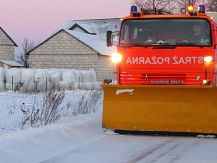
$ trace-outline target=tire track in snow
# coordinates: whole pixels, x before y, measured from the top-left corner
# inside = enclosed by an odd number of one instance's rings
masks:
[[[191,149],[197,145],[199,145],[199,141],[197,141],[191,144],[186,143],[184,149],[182,146],[181,150],[180,148],[182,144],[180,144],[179,149],[180,149],[179,152],[177,149],[179,148],[175,149],[177,150],[176,153],[180,153],[178,154],[173,155],[173,156],[169,161],[168,163],[174,163],[179,160],[184,153],[186,153]],[[176,151],[172,151],[174,152]]]
[[[160,162],[174,163],[185,153],[196,145],[200,144],[198,140],[190,141],[190,142],[186,139],[188,141],[182,141],[184,140],[176,139],[178,140],[174,140],[167,143],[166,142],[161,144],[142,154],[141,154],[135,158],[131,159],[133,160],[128,161],[128,163],[142,162],[149,163],[162,163]]]
[[[153,154],[156,150],[158,150],[171,143],[175,140],[173,139],[169,140],[168,140],[164,142],[154,146],[149,150],[148,151],[146,150],[142,153],[141,153],[133,158],[133,159],[126,161],[126,163],[134,163],[139,161],[142,160],[148,156]]]

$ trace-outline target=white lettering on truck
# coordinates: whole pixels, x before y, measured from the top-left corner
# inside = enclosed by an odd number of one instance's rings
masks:
[[[196,56],[188,57],[180,57],[174,56],[170,58],[171,57],[158,57],[155,56],[151,57],[128,57],[126,61],[126,64],[139,64],[139,65],[143,64],[148,65],[148,64],[152,65],[157,64],[161,65],[162,64],[179,64],[202,64],[204,63],[203,58],[204,57],[194,57]]]

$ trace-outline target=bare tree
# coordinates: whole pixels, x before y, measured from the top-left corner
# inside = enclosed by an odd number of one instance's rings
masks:
[[[23,119],[21,123],[21,128],[23,128],[27,126],[36,127],[38,127],[42,125],[47,125],[58,120],[60,117],[60,112],[63,109],[61,105],[65,96],[65,92],[58,92],[53,88],[52,88],[44,95],[43,99],[42,104],[39,104],[38,101],[38,94],[36,93],[34,98],[33,101],[32,107],[28,108],[26,104],[24,102],[20,107],[21,112],[22,110],[23,115]]]
[[[169,11],[167,7],[170,2],[171,1],[165,0],[133,0],[133,2],[137,7],[142,8],[147,10],[151,10],[156,12],[157,11],[161,10],[162,11]]]
[[[217,12],[217,1],[215,0],[209,0],[207,3],[208,10],[212,12]]]
[[[149,10],[156,11],[156,10],[160,10],[167,13],[175,14],[179,14],[184,7],[185,10],[187,3],[188,5],[189,0],[132,0],[132,1],[137,7],[142,8]],[[196,5],[203,3],[207,0],[192,0],[195,4]],[[214,0],[213,0],[211,1],[216,1]]]
[[[22,45],[23,54],[22,52],[21,56],[21,60],[24,65],[25,68],[29,67],[28,60],[28,56],[29,58],[28,53],[28,52],[34,48],[36,44],[34,44],[36,43],[26,38],[24,38]]]

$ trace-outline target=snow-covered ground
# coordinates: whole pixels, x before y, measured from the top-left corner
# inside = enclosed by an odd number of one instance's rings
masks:
[[[23,130],[19,129],[22,116],[18,106],[22,104],[22,103],[31,104],[34,97],[34,95],[19,94],[13,93],[0,93],[0,162],[3,163],[68,163],[76,162],[80,163],[105,163],[121,163],[125,162],[130,163],[138,162],[147,163],[217,163],[217,139],[177,137],[161,137],[147,136],[121,135],[115,134],[110,131],[105,131],[101,128],[102,108],[101,102],[97,106],[97,112],[89,114],[73,116],[68,114],[71,112],[64,110],[62,117],[59,121],[49,125],[37,128],[28,128]],[[72,92],[67,92],[65,100],[63,105],[69,102],[75,103],[86,92],[82,91],[76,91]],[[41,97],[39,94],[38,101],[40,102]]]

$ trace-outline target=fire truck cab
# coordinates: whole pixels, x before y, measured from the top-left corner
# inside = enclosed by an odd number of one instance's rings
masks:
[[[216,68],[215,66],[217,50],[217,26],[213,19],[205,14],[204,9],[199,9],[196,14],[170,15],[157,15],[138,13],[134,6],[130,15],[122,20],[121,30],[119,35],[118,52],[113,55],[113,60],[116,64],[117,70],[117,79],[119,84],[130,84],[153,85],[216,85]],[[200,7],[203,8],[202,4]]]

